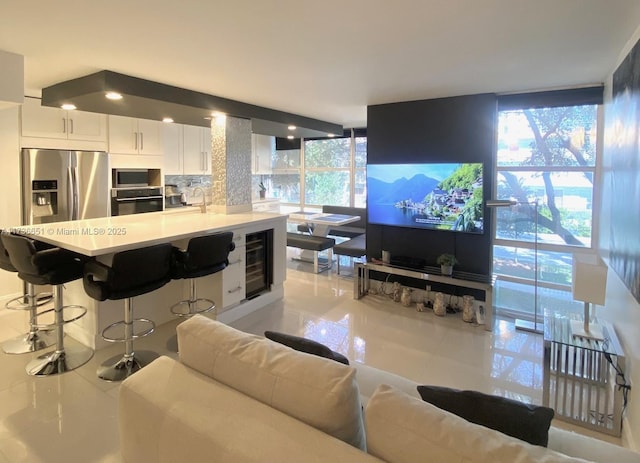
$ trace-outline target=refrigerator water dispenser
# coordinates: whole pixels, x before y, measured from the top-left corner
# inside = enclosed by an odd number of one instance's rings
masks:
[[[31,205],[33,217],[41,218],[56,215],[58,214],[58,204],[57,181],[53,180],[37,180],[32,182],[32,203]]]

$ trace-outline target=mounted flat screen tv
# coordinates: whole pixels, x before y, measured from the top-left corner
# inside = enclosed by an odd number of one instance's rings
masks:
[[[438,230],[443,230],[482,234],[484,230],[483,207],[483,163],[424,163],[422,164],[367,164],[367,205],[368,223],[375,224]]]

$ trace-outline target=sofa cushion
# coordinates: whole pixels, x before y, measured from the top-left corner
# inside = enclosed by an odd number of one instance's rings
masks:
[[[140,463],[144,462],[165,463],[186,462],[190,463],[323,462],[336,462],[381,463],[379,460],[292,417],[251,398],[168,357],[161,357],[124,381],[119,389],[118,412],[122,463]]]
[[[202,316],[195,316],[177,326],[179,356],[182,363],[247,395],[333,436],[361,449],[366,447],[359,393],[355,375],[355,369],[337,362],[299,352],[259,336],[247,334]]]
[[[349,366],[349,360],[343,355],[316,341],[293,335],[272,331],[265,331],[264,335],[266,338],[284,345],[296,350],[302,352],[330,359],[344,364]]]
[[[485,426],[529,443],[546,447],[548,443],[548,433],[554,414],[554,410],[547,407],[533,405],[502,397],[486,394],[476,391],[463,391],[445,387],[421,385],[416,388],[423,400],[429,402],[437,407],[455,414],[473,423]]]
[[[482,426],[474,424],[410,395],[386,385],[380,385],[368,403],[365,412],[368,452],[373,455],[390,463],[408,463],[423,462],[446,463],[450,462],[461,463],[514,463],[556,463],[583,462],[587,460],[571,458],[540,446],[535,446]]]

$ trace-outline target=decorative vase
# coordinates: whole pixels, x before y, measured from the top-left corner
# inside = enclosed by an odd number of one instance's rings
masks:
[[[469,295],[463,296],[462,311],[462,318],[464,322],[470,323],[474,321],[475,317],[474,297]]]
[[[441,265],[441,272],[442,274],[447,276],[451,276],[453,272],[453,266],[449,265]]]
[[[434,314],[438,316],[445,316],[446,312],[446,307],[444,301],[444,294],[440,292],[436,292],[438,293],[435,293],[435,297],[433,307]]]
[[[406,307],[409,307],[411,304],[411,289],[406,287],[402,289],[401,300],[401,304]]]
[[[392,286],[392,295],[394,302],[400,302],[401,298],[401,286],[399,282],[394,282]]]

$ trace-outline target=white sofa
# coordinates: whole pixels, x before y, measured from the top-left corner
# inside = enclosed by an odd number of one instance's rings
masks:
[[[178,326],[180,361],[161,357],[122,383],[119,398],[119,422],[123,463],[154,462],[218,462],[382,462],[398,463],[427,462],[561,462],[582,461],[640,463],[640,455],[623,448],[574,433],[550,427],[549,448],[533,446],[489,429],[468,422],[422,401],[417,393],[416,384],[404,378],[363,365],[346,366],[334,361],[298,352],[261,337],[247,334],[201,316],[196,316]]]

